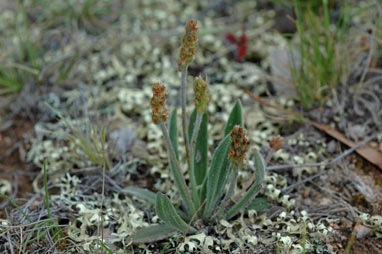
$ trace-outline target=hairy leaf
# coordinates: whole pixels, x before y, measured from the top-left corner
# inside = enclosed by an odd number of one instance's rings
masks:
[[[207,173],[208,165],[208,128],[207,130],[208,122],[208,114],[203,114],[203,115],[198,135],[196,141],[194,159],[194,167],[196,183],[198,185],[202,184]],[[198,111],[194,110],[190,117],[190,121],[188,131],[189,140],[191,140],[195,125],[196,117]]]
[[[132,244],[136,244],[149,243],[165,239],[171,236],[177,232],[177,230],[170,226],[166,224],[159,224],[161,225],[150,226],[146,228],[144,228],[136,232],[126,240],[128,240],[128,242],[132,241]]]
[[[227,157],[230,147],[231,136],[227,135],[221,142],[216,149],[211,162],[211,165],[206,183],[207,187],[207,200],[205,205],[204,214],[203,218],[207,219],[211,214],[223,192],[225,184],[227,180],[227,177],[230,173],[228,169],[229,163],[224,162],[228,161]]]
[[[156,203],[156,194],[146,189],[141,188],[137,187],[128,187],[123,189],[126,193],[133,195],[140,198],[144,199],[148,201],[152,204],[155,205]]]
[[[228,135],[231,132],[235,125],[238,125],[243,126],[242,106],[240,100],[239,99],[235,104],[230,114],[224,130],[224,136]]]
[[[156,206],[156,212],[159,218],[160,218],[168,225],[184,233],[189,232],[195,232],[196,230],[190,226],[188,226],[186,222],[182,220],[182,219],[176,211],[175,207],[171,204],[170,200],[164,194],[160,193],[158,195],[157,193]]]
[[[177,159],[179,159],[178,154],[178,146],[177,139],[178,141],[177,127],[177,110],[175,107],[172,112],[170,117],[169,128],[169,133],[170,139],[174,149]],[[173,164],[173,163],[171,160],[171,164]],[[175,165],[171,165],[173,166]]]
[[[261,212],[265,210],[267,210],[271,208],[271,206],[265,198],[255,198],[252,202],[248,207],[247,210],[256,210],[256,212]]]

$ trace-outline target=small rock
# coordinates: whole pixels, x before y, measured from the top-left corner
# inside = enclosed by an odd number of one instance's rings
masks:
[[[336,142],[337,141],[333,140],[329,142],[327,146],[327,149],[329,153],[334,153],[336,150]]]
[[[357,141],[362,138],[365,137],[366,131],[364,126],[358,125],[350,125],[349,127],[348,125],[347,133],[346,131],[347,136],[355,141]]]
[[[111,132],[109,136],[111,140],[111,141],[115,146],[115,150],[122,155],[126,154],[130,150],[132,145],[137,137],[137,133],[135,131],[128,128],[123,128]]]
[[[366,236],[373,231],[371,230],[373,229],[364,226],[362,225],[358,225],[358,227],[356,229],[357,233],[356,235],[357,239],[362,238]]]

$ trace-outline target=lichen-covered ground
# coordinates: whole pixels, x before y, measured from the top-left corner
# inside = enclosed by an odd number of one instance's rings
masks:
[[[348,34],[346,72],[338,89],[332,91],[323,106],[305,112],[293,95],[289,70],[280,57],[297,45],[294,33],[293,12],[289,7],[269,1],[208,1],[146,0],[138,1],[104,0],[26,1],[4,1],[0,3],[0,84],[7,82],[12,89],[1,89],[0,112],[0,192],[14,199],[30,218],[31,223],[7,200],[1,198],[0,253],[108,253],[99,240],[116,253],[344,253],[353,231],[358,234],[349,253],[382,253],[382,170],[354,153],[329,166],[317,167],[309,166],[267,171],[264,187],[260,194],[270,205],[262,211],[248,210],[228,222],[223,220],[202,226],[196,235],[178,234],[168,239],[144,245],[133,245],[127,240],[137,229],[160,222],[153,207],[143,200],[127,194],[123,189],[128,186],[138,186],[165,193],[175,202],[179,199],[168,166],[168,158],[159,128],[152,123],[149,103],[152,84],[160,81],[168,88],[167,104],[169,109],[179,106],[180,74],[176,67],[185,23],[191,18],[196,19],[199,29],[198,49],[194,60],[189,68],[189,84],[194,76],[201,75],[209,80],[211,100],[208,106],[210,147],[215,147],[222,137],[225,122],[235,101],[240,99],[244,107],[244,120],[251,146],[248,159],[251,164],[253,148],[259,149],[265,158],[269,151],[268,142],[279,134],[288,140],[272,158],[268,166],[300,164],[331,161],[344,152],[348,147],[314,127],[250,97],[245,90],[285,110],[295,112],[317,122],[330,125],[355,142],[373,135],[377,136],[370,144],[382,156],[382,57],[381,26],[374,23],[382,17],[381,4],[376,1],[351,1],[354,12]],[[46,231],[48,215],[44,194],[43,169],[44,159],[47,163],[51,215],[63,231],[59,236]],[[237,47],[225,38],[230,33],[237,37],[247,35],[247,51],[242,61],[236,57]],[[106,130],[106,152],[93,159],[80,147],[88,141],[93,151],[102,149],[102,130]],[[254,173],[249,167],[239,171],[238,191]],[[100,158],[108,162],[105,177],[99,162]],[[304,185],[299,182],[320,172],[324,172]],[[193,110],[193,99],[189,99],[189,113]],[[334,20],[338,8],[332,6]],[[287,40],[283,33],[293,33]],[[189,87],[189,98],[193,90]]]

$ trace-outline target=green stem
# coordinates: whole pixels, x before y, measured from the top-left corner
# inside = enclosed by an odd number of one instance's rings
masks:
[[[196,144],[197,136],[199,132],[202,119],[202,115],[198,113],[197,114],[195,124],[191,140],[191,162],[190,160],[191,167],[189,173],[190,171],[190,178],[192,195],[195,206],[198,207],[200,206],[200,198],[198,193],[196,180],[195,171],[195,158]]]
[[[46,158],[43,163],[43,168],[44,180],[45,196],[46,205],[48,214],[48,218],[51,219],[52,219],[50,211],[49,197],[47,181],[47,173]]]
[[[182,120],[183,134],[186,151],[186,155],[188,164],[188,167],[191,168],[191,160],[189,142],[188,138],[187,117],[186,113],[187,95],[186,91],[187,89],[187,71],[188,67],[187,65],[185,69],[181,71],[181,95],[182,115]]]
[[[178,188],[183,199],[184,204],[187,210],[187,213],[190,215],[194,214],[195,210],[195,208],[192,202],[190,194],[186,184],[185,181],[179,162],[176,157],[175,151],[173,147],[168,133],[167,128],[164,122],[163,122],[159,124],[159,125],[163,134],[165,138],[165,143],[168,151],[175,166],[173,173],[174,176],[174,180]]]
[[[236,183],[238,175],[239,169],[234,169],[233,172],[231,172],[229,188],[227,193],[223,200],[219,209],[215,215],[214,214],[213,218],[217,218],[221,217],[221,216],[226,209],[232,196],[233,196],[234,190],[235,185],[236,187]]]
[[[197,137],[199,132],[203,116],[203,114],[199,114],[197,111],[197,114],[195,124],[192,135],[191,142],[191,149],[194,153],[195,151],[195,149]]]

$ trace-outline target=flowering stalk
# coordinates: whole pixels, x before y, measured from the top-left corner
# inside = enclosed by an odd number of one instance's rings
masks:
[[[166,88],[165,86],[160,84],[161,83],[155,83],[152,89],[153,93],[153,97],[151,98],[150,102],[152,109],[152,119],[155,124],[159,124],[163,122],[166,122],[168,115],[167,110],[165,106],[166,100]]]
[[[279,135],[275,137],[268,143],[271,149],[271,150],[268,154],[265,160],[264,164],[267,165],[274,154],[276,152],[280,149],[285,141],[285,138],[284,138]],[[255,180],[255,176],[253,176],[246,184],[242,190],[234,197],[234,200],[237,200],[242,194],[244,192],[250,187]]]
[[[190,178],[193,198],[198,207],[200,204],[200,198],[197,189],[197,184],[195,170],[195,159],[194,161],[196,150],[196,142],[197,138],[200,128],[203,116],[206,111],[207,105],[209,101],[208,94],[207,86],[207,82],[200,77],[196,77],[193,84],[195,98],[194,100],[196,108],[196,118],[194,127],[191,138],[190,145],[191,145],[190,149],[191,153],[190,160]]]
[[[245,136],[245,130],[242,126],[236,125],[231,132],[231,149],[228,156],[234,170],[238,170],[239,168],[245,166],[246,162],[244,158],[245,155],[248,150],[248,140]]]
[[[195,124],[195,127],[193,131],[191,142],[191,149],[194,150],[196,141],[197,135],[199,132],[200,126],[202,119],[202,115],[206,112],[207,106],[210,100],[208,96],[208,89],[207,82],[200,77],[196,77],[198,78],[195,78],[193,86],[194,90],[195,98],[194,100],[197,111],[197,116]]]
[[[186,113],[187,95],[186,91],[187,81],[187,65],[186,67],[181,73],[181,95],[182,115],[182,127],[184,140],[186,153],[187,161],[189,168],[191,168],[191,164],[190,147],[187,132],[188,134],[188,127],[187,129],[188,123]]]
[[[165,139],[165,143],[171,157],[175,165],[175,171],[173,172],[175,181],[177,184],[184,203],[187,211],[189,215],[190,215],[194,214],[195,210],[195,206],[192,202],[191,196],[187,187],[184,177],[182,173],[181,167],[178,160],[177,161],[176,155],[169,136],[167,128],[164,122],[163,122],[159,125],[162,131],[163,135]]]
[[[196,21],[192,19],[185,25],[185,34],[182,40],[182,46],[180,50],[180,56],[178,64],[179,68],[181,72],[181,93],[182,115],[182,123],[184,140],[186,151],[187,160],[190,168],[191,168],[191,164],[190,145],[188,138],[188,130],[187,126],[188,126],[186,113],[187,95],[186,91],[187,79],[187,72],[188,66],[192,61],[194,57],[196,49],[198,37],[198,29],[196,26]]]
[[[159,125],[163,134],[165,141],[166,147],[173,162],[175,166],[173,172],[175,182],[179,190],[186,208],[189,213],[193,214],[195,210],[193,203],[192,203],[190,194],[185,182],[185,181],[180,164],[176,157],[175,151],[170,139],[167,128],[165,123],[168,115],[167,110],[165,106],[166,100],[166,90],[165,86],[158,83],[153,84],[153,96],[150,102],[152,109],[152,119],[154,123]]]
[[[180,72],[181,71],[186,70],[188,65],[191,63],[194,57],[196,49],[198,37],[198,29],[196,26],[196,21],[192,19],[190,20],[189,20],[185,27],[185,34],[183,37],[182,42],[182,46],[180,52],[180,58],[178,63]]]
[[[230,200],[233,195],[238,175],[239,168],[243,167],[246,163],[245,158],[244,160],[245,155],[248,150],[248,140],[245,135],[245,129],[237,124],[231,132],[230,137],[231,135],[231,149],[228,155],[228,159],[230,160],[233,171],[230,177],[230,182],[229,189],[226,195],[223,200],[220,208],[216,214],[217,217],[220,217],[229,203]]]
[[[271,151],[270,151],[265,159],[265,164],[267,165],[272,157],[277,151],[281,149],[282,146],[285,141],[285,138],[284,138],[279,135],[275,137],[269,142],[269,146],[271,149]]]

